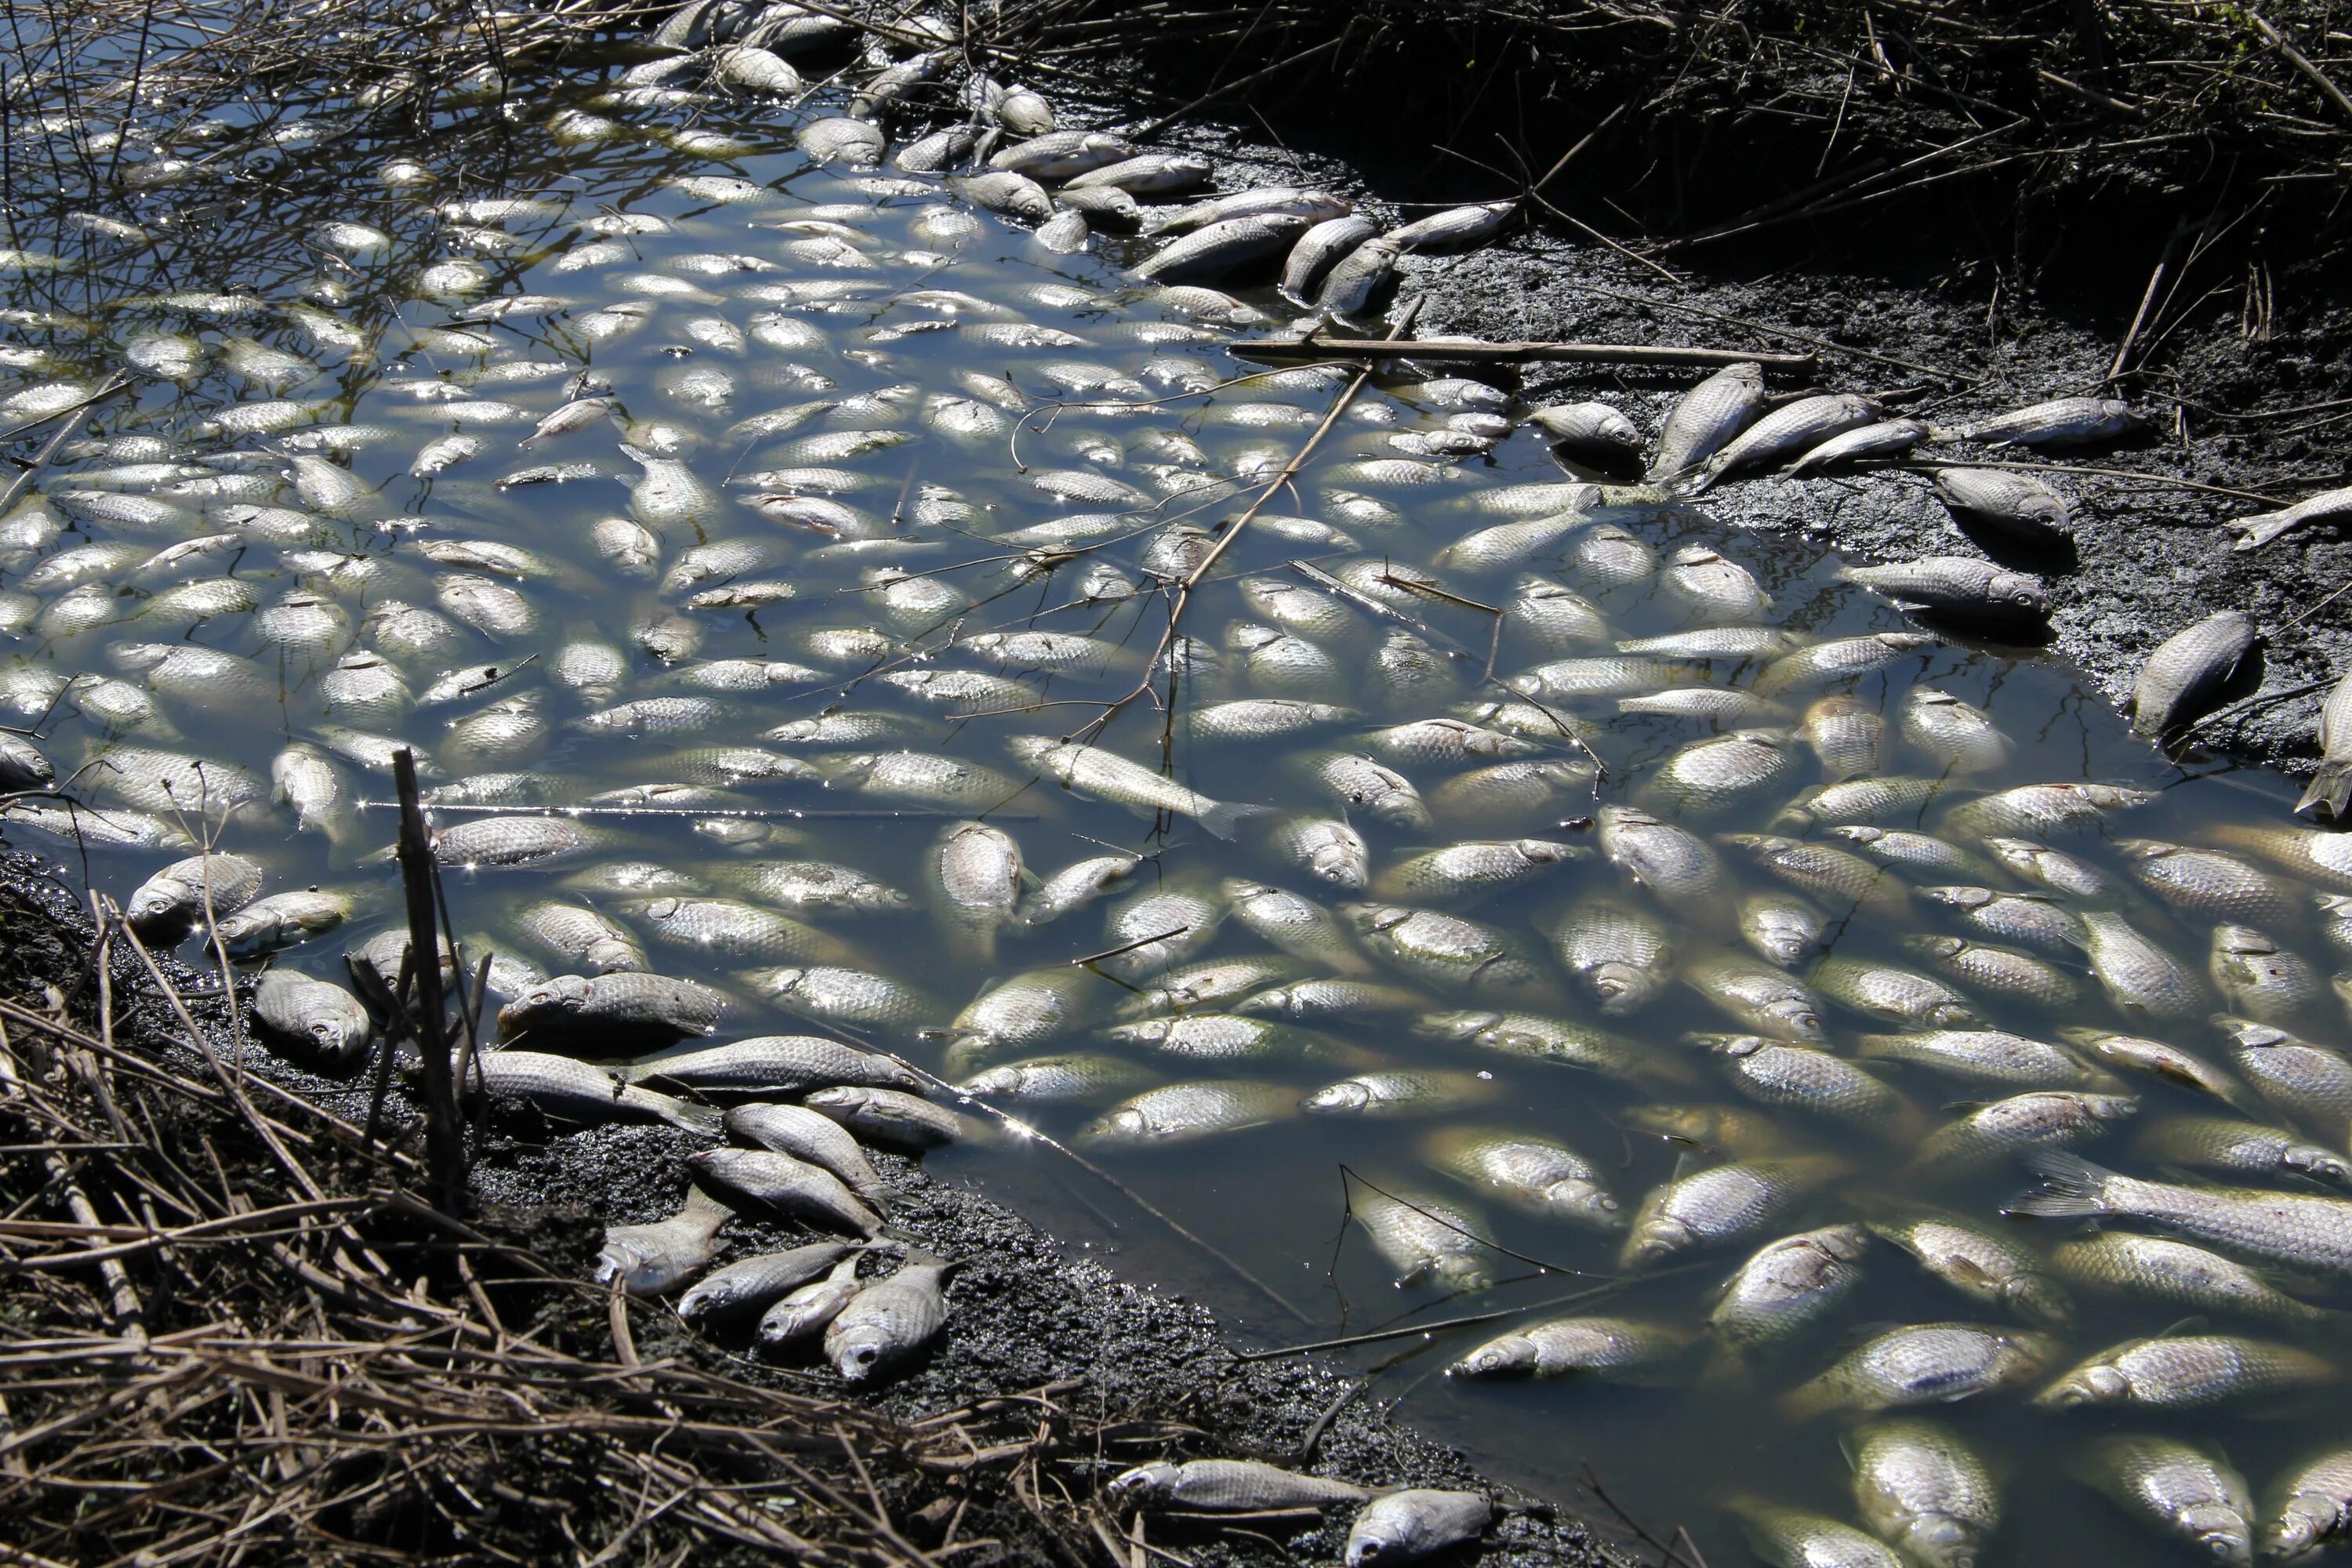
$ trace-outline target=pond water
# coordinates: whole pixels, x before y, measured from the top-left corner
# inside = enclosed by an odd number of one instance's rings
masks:
[[[2307,1180],[2200,1167],[2189,1118],[2248,1118],[2343,1154],[2346,1018],[2325,982],[2344,935],[2278,780],[2168,763],[2059,660],[1939,634],[1892,644],[1862,673],[1806,673],[1805,648],[1919,627],[1805,540],[1742,531],[1741,484],[1674,506],[1591,491],[1576,518],[1505,546],[1478,531],[1560,512],[1564,474],[1536,430],[1447,459],[1507,399],[1420,375],[1374,377],[1189,595],[1172,591],[1341,399],[1346,369],[1269,373],[1225,353],[1226,308],[1134,279],[1128,240],[1061,256],[936,176],[819,165],[793,146],[798,114],[610,108],[586,89],[514,99],[520,153],[494,188],[417,148],[433,183],[351,187],[348,211],[295,203],[205,277],[157,276],[147,297],[76,300],[70,268],[0,282],[17,315],[13,421],[131,363],[145,368],[33,481],[5,530],[6,708],[92,811],[78,844],[40,800],[12,807],[7,835],[120,899],[181,854],[169,807],[202,782],[219,847],[263,865],[266,893],[319,887],[349,913],[268,962],[329,979],[395,914],[387,752],[415,747],[445,831],[541,807],[589,806],[570,852],[511,868],[456,855],[447,894],[470,953],[496,952],[499,1000],[576,964],[545,905],[603,916],[650,969],[728,993],[721,1038],[822,1028],[959,1081],[1009,1062],[1083,1056],[992,1103],[1100,1165],[1229,1260],[1146,1221],[1042,1142],[980,1136],[930,1159],[1277,1344],[1512,1308],[1527,1315],[1346,1351],[1410,1416],[1535,1491],[1579,1499],[1588,1475],[1661,1533],[1679,1523],[1717,1568],[1747,1550],[1725,1504],[1742,1496],[1853,1523],[1860,1405],[1802,1415],[1783,1395],[1903,1325],[1978,1324],[1926,1350],[2000,1346],[2012,1374],[1985,1392],[1931,1367],[1926,1416],[1986,1468],[2003,1506],[1980,1560],[2043,1564],[2205,1549],[2099,1500],[2081,1477],[2118,1433],[2209,1444],[2258,1491],[2343,1436],[2336,1319],[2273,1304],[2270,1316],[2095,1281],[2084,1222],[2001,1217],[2032,1178],[2006,1148],[1968,1156],[1944,1127],[2020,1094],[2068,1094],[2069,1142],[2132,1175],[2323,1193]],[[2048,1408],[2032,1397],[2110,1346],[2165,1333],[2289,1347],[2177,1407]],[[1581,1312],[1637,1324],[1647,1351],[1622,1378],[1440,1375],[1512,1327]],[[1768,1242],[1837,1226],[1822,1292],[1765,1312],[1743,1353],[1710,1323],[1721,1284]],[[1664,1184],[1764,1157],[1769,1198],[1625,1268],[1627,1221]],[[2204,979],[2220,923],[2252,925],[2306,965],[2224,1002]],[[1119,805],[1128,773],[1066,788],[1041,748],[1076,737],[1208,797]],[[1122,1103],[1176,1085],[1226,1084],[1227,1128],[1139,1142]],[[1829,1107],[1740,1092],[1792,1046],[1720,1039],[1762,1028],[1844,1067]],[[2208,1015],[2264,1010],[2317,1046],[2258,1095],[2231,1071],[2267,1069]],[[2020,786],[2094,783],[2129,791],[2045,828],[1958,808]],[[2023,1257],[1930,1272],[1893,1239],[1927,1215],[1977,1227]],[[1685,891],[1612,865],[1683,828],[1720,857],[1720,879]],[[2101,1030],[2152,1037],[2208,1066],[2213,1091],[2093,1056]],[[977,1036],[966,1005],[1005,982],[1062,1010],[1016,1038]],[[1118,885],[1026,919],[1000,908],[1078,862],[1111,857]],[[2055,892],[1999,862],[1989,837],[2047,842],[2105,894]],[[1555,1194],[1516,1201],[1475,1163],[1516,1137]],[[1614,1002],[1563,954],[1660,947]],[[2132,932],[2184,975],[2170,1000],[2134,1002]],[[1715,656],[1616,650],[1617,642],[1740,627]],[[1782,808],[1848,775],[1917,782],[1792,815]],[[583,393],[613,401],[521,450],[541,419]],[[1285,1016],[1268,991],[1332,978],[1314,1016]],[[2340,1263],[2285,1283],[2319,1308],[2346,1293]],[[2234,862],[2147,851],[2137,841],[2223,848]],[[1746,712],[1698,709],[1701,690],[1749,692]],[[1373,1113],[1339,1083],[1386,1073]],[[446,671],[498,669],[431,702]]]

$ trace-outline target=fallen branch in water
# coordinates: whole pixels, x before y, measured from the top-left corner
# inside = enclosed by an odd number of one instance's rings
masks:
[[[1200,562],[1175,584],[1168,620],[1145,666],[1145,674],[1134,688],[1105,705],[1100,715],[1063,739],[1073,740],[1090,731],[1097,736],[1121,710],[1150,689],[1163,658],[1171,655],[1192,594],[1226,552],[1281,489],[1291,483],[1370,378],[1370,365],[1358,370],[1318,425],[1279,471],[1265,483],[1248,507],[1229,523]],[[1423,302],[1418,296],[1403,309],[1391,330],[1391,338],[1409,331]],[[1173,703],[1169,711],[1172,724]]]
[[[1464,340],[1379,340],[1326,339],[1311,333],[1302,338],[1230,342],[1225,349],[1237,357],[1262,359],[1313,358],[1374,359],[1413,357],[1486,363],[1559,363],[1675,366],[1722,366],[1750,362],[1793,374],[1811,374],[1820,368],[1816,355],[1759,351],[1559,342],[1481,342]]]

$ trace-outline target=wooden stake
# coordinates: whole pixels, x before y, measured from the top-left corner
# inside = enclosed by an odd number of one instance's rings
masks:
[[[434,901],[432,850],[422,811],[415,755],[404,747],[394,755],[394,782],[401,813],[397,856],[401,869],[414,969],[414,981],[423,1022],[418,1033],[426,1128],[426,1166],[435,1205],[444,1214],[459,1215],[466,1180],[467,1155],[446,1032],[439,959],[440,943]]]
[[[1303,338],[1235,342],[1224,346],[1236,356],[1250,359],[1383,359],[1411,357],[1472,363],[1558,362],[1615,364],[1718,367],[1739,363],[1757,363],[1768,369],[1809,375],[1819,368],[1816,355],[1759,351],[1556,342],[1480,342],[1465,341],[1328,339],[1311,335]]]

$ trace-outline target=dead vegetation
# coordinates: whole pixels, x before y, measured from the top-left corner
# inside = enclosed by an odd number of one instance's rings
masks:
[[[1663,258],[1676,258],[1836,216],[1851,227],[1896,213],[2029,252],[2064,219],[2058,204],[2094,200],[2132,220],[2210,237],[2228,226],[2313,214],[2331,251],[2347,237],[2340,199],[2352,162],[2352,7],[2336,0],[2283,0],[2258,9],[2206,0],[2035,0],[2002,6],[1952,0],[1472,0],[1443,7],[1411,0],[1282,0],[1258,6],[1198,0],[1025,0],[1001,11],[987,37],[1003,58],[1077,80],[1114,68],[1137,51],[1151,62],[1140,79],[1172,100],[1222,96],[1259,108],[1285,130],[1310,133],[1314,117],[1347,125],[1351,142],[1382,142],[1458,188],[1485,166],[1497,195],[1528,184],[1559,150],[1600,129],[1577,172],[1585,199],[1557,196],[1570,214]],[[1376,116],[1326,113],[1356,102],[1402,110]]]
[[[598,1228],[555,1214],[444,1215],[431,1205],[405,1123],[387,1146],[229,1047],[196,984],[150,967],[119,924],[78,933],[15,895],[0,912],[11,940],[8,994],[22,998],[29,963],[81,963],[37,998],[0,1006],[0,1497],[12,1563],[64,1563],[797,1561],[824,1564],[1098,1561],[1101,1541],[1126,1535],[1063,1457],[1162,1453],[1177,1428],[1108,1413],[1074,1381],[1003,1394],[906,1424],[791,1374],[736,1363],[680,1333],[665,1311],[583,1282]]]

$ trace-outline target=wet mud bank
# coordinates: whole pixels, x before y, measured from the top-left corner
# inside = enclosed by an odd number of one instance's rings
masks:
[[[2063,395],[2123,396],[2146,426],[2120,442],[2043,453],[1964,446],[1923,447],[1921,458],[2032,462],[2074,507],[2074,559],[2003,557],[2050,578],[2052,647],[2084,669],[2095,696],[2120,706],[2148,651],[2175,632],[2218,609],[2246,610],[2263,632],[2263,669],[2232,695],[2246,701],[2189,737],[2218,760],[2309,773],[2322,683],[2352,665],[2352,540],[2322,522],[2247,552],[2221,523],[2352,482],[2352,300],[2338,216],[2286,199],[2302,184],[2249,150],[2212,154],[2252,184],[2252,195],[2181,165],[2182,147],[2057,120],[2013,134],[2035,177],[1983,189],[1961,184],[1804,218],[1816,173],[1757,81],[1679,91],[1628,114],[1619,98],[1633,86],[1607,28],[1579,54],[1548,56],[1475,13],[1360,30],[1325,56],[1203,105],[1160,139],[1213,157],[1230,183],[1314,184],[1404,217],[1437,205],[1518,196],[1587,132],[1591,138],[1529,205],[1520,231],[1465,257],[1407,257],[1398,293],[1424,300],[1415,331],[1502,340],[1561,340],[1815,353],[1818,374],[1774,377],[1773,393],[1865,391],[1900,416],[1951,424]],[[1722,526],[1802,537],[1862,563],[1987,550],[1958,531],[1922,473],[1730,481],[1695,504]],[[1108,71],[1184,98],[1337,34],[1306,26],[1213,57],[1131,30]],[[1605,398],[1654,431],[1692,377],[1686,374],[1535,364],[1517,383],[1528,404]],[[1860,92],[1824,161],[1844,163],[1852,140],[1928,134],[1941,110],[1865,103]],[[1738,224],[1752,208],[1773,216],[1750,232],[1692,247],[1680,237]],[[1097,97],[1091,124],[1133,127],[1133,104]],[[1828,26],[1835,8],[1799,7],[1789,15]],[[1693,82],[1723,64],[1690,64]]]
[[[923,1359],[871,1390],[848,1387],[821,1363],[772,1363],[751,1353],[746,1334],[689,1332],[662,1301],[635,1301],[608,1343],[602,1291],[558,1289],[531,1320],[526,1334],[601,1365],[618,1361],[778,1392],[816,1410],[856,1414],[859,1457],[850,1461],[889,1521],[859,1556],[834,1557],[826,1501],[803,1494],[790,1527],[821,1542],[812,1561],[918,1561],[908,1547],[976,1563],[1099,1563],[1108,1544],[1098,1528],[1128,1529],[1103,1489],[1122,1469],[1157,1458],[1251,1458],[1377,1486],[1487,1489],[1504,1512],[1476,1551],[1455,1559],[1503,1565],[1612,1563],[1608,1548],[1543,1501],[1487,1482],[1459,1455],[1393,1422],[1353,1383],[1314,1356],[1245,1362],[1210,1311],[1081,1257],[991,1198],[882,1150],[875,1162],[901,1194],[889,1219],[894,1237],[961,1265],[949,1289],[949,1328]],[[475,1137],[469,1226],[549,1277],[584,1281],[607,1225],[655,1221],[677,1213],[688,1187],[680,1158],[709,1142],[668,1129],[611,1124],[578,1131],[513,1104],[492,1107]],[[0,1003],[13,1004],[10,1062],[37,1058],[35,1016],[90,1034],[100,1027],[96,932],[55,867],[0,852]],[[1118,1559],[1241,1564],[1339,1559],[1355,1508],[1350,1503],[1324,1515],[1150,1521],[1147,1547],[1119,1539]],[[173,1004],[117,942],[108,968],[107,1033],[119,1049],[202,1086],[219,1069],[189,1047]],[[503,1471],[478,1540],[561,1554],[566,1542],[551,1520],[531,1521],[520,1499],[541,1501],[604,1471],[592,1461],[532,1452]],[[353,1127],[369,1120],[367,1079],[321,1079],[251,1046],[242,1068]],[[181,1005],[216,1038],[226,1030],[215,974],[160,959]],[[6,1312],[18,1331],[70,1338],[82,1328],[16,1274]],[[721,1261],[812,1240],[788,1226],[740,1216],[728,1222]],[[394,1147],[421,1145],[415,1109],[395,1089],[383,1116]],[[159,1336],[171,1325],[170,1281],[133,1268]],[[940,1452],[940,1436],[968,1426],[989,1451]],[[32,1424],[50,1407],[19,1391],[8,1432]],[[331,1152],[318,1165],[330,1202],[341,1197]],[[672,1420],[728,1420],[688,1401]],[[249,1190],[264,1207],[274,1195],[263,1171]],[[537,1439],[561,1448],[559,1422]]]

